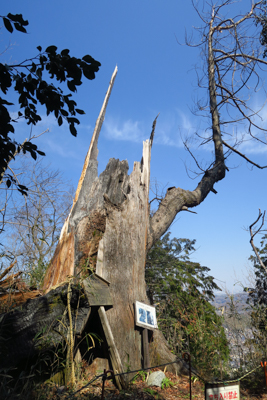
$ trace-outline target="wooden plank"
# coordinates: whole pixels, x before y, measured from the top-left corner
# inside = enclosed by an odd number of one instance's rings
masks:
[[[150,368],[149,350],[148,335],[148,329],[144,328],[142,332],[143,346],[143,352],[144,368]]]
[[[102,277],[103,276],[96,274],[98,273],[93,274],[98,278],[103,281],[107,284],[110,285],[110,282]]]
[[[83,280],[83,287],[88,300],[90,306],[111,306],[114,304],[113,303],[109,289],[109,285],[101,279],[94,275],[93,275]]]
[[[109,349],[110,356],[113,369],[114,373],[115,374],[124,372],[119,354],[115,344],[112,332],[106,315],[105,308],[101,306],[98,311],[99,315],[102,325]],[[126,388],[126,384],[123,376],[116,376],[115,379],[119,389],[123,389]]]

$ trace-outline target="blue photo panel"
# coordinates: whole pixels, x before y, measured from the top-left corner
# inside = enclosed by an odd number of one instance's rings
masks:
[[[146,323],[147,322],[146,319],[146,311],[144,309],[140,308],[139,309],[139,321],[142,322]]]
[[[147,304],[136,301],[135,304],[135,316],[136,322],[135,320],[136,325],[145,328],[152,330],[158,328],[157,324],[156,311],[155,307]]]
[[[147,323],[153,326],[154,324],[154,319],[152,313],[149,311],[147,311]]]

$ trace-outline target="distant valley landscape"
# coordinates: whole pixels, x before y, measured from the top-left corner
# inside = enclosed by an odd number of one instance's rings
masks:
[[[231,297],[232,297],[232,301],[238,311],[243,311],[243,313],[248,306],[246,302],[247,302],[248,297],[248,293],[242,292],[241,293],[237,293],[232,295],[228,295],[224,293],[221,293],[215,294],[215,298],[213,302],[212,303],[217,309],[221,309],[224,307],[225,311],[230,308],[231,301]]]

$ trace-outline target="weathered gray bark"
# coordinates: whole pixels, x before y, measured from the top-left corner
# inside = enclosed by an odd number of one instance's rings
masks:
[[[141,330],[135,327],[134,304],[136,300],[149,303],[146,293],[145,272],[146,247],[149,217],[148,197],[149,193],[149,166],[151,143],[149,139],[144,144],[143,158],[142,163],[136,162],[132,173],[128,177],[128,165],[127,161],[110,160],[105,171],[97,178],[96,161],[90,160],[81,187],[79,195],[68,220],[59,244],[60,249],[65,238],[74,237],[73,267],[74,275],[86,274],[93,271],[111,283],[109,287],[114,306],[109,308],[106,313],[120,357],[124,370],[130,369],[134,370],[142,368],[141,340]],[[154,358],[152,362],[163,363],[170,360],[168,356],[169,351],[162,337],[161,349]],[[58,251],[47,273],[47,277],[51,277],[58,268]],[[46,279],[44,289],[48,290],[52,285],[59,283],[60,274],[54,274],[55,280]],[[69,258],[65,258],[66,271],[70,271]],[[65,270],[61,257],[61,271]]]
[[[96,126],[78,186],[72,209],[62,229],[58,245],[45,277],[43,289],[48,293],[71,276],[81,281],[89,275],[95,273],[110,283],[109,289],[114,306],[104,310],[106,315],[123,369],[137,370],[142,368],[141,339],[141,329],[135,326],[134,306],[135,300],[149,304],[146,293],[145,272],[146,253],[168,228],[178,212],[201,203],[213,188],[213,184],[224,177],[225,167],[221,157],[217,157],[213,167],[204,176],[196,189],[192,192],[176,188],[168,191],[154,216],[150,219],[149,200],[150,158],[155,125],[154,121],[151,138],[144,143],[142,161],[134,163],[133,172],[128,176],[128,161],[110,160],[104,172],[99,177],[97,170],[97,143],[109,96],[116,74],[115,70]],[[175,361],[175,357],[170,352],[162,334],[155,331],[154,342],[150,344],[151,366]],[[39,321],[38,327],[28,328],[32,331],[31,338],[43,325]],[[177,363],[170,367],[174,371],[181,372],[181,365]],[[25,322],[24,314],[18,314],[17,320]],[[94,332],[94,325],[89,330]],[[27,306],[25,312],[27,316]]]
[[[142,162],[134,162],[133,172],[128,176],[128,161],[110,160],[104,172],[98,178],[97,169],[97,144],[99,129],[93,136],[71,212],[62,230],[58,248],[47,272],[44,284],[44,290],[48,291],[55,285],[60,283],[67,275],[84,276],[93,272],[110,282],[109,287],[114,306],[106,310],[106,314],[122,364],[124,371],[128,369],[134,370],[142,368],[142,359],[141,330],[135,326],[134,304],[136,300],[142,302],[149,303],[146,293],[145,270],[148,231],[150,222],[149,201],[150,155],[155,123],[151,138],[144,143]],[[151,353],[152,361],[158,363],[163,363],[170,360],[169,356],[170,352],[163,337],[161,337],[161,350]],[[179,365],[172,369],[179,372]]]

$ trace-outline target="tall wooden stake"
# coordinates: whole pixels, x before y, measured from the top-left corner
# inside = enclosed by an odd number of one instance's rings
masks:
[[[150,368],[149,348],[148,337],[148,329],[144,328],[142,332],[143,346],[143,351],[144,369]]]

